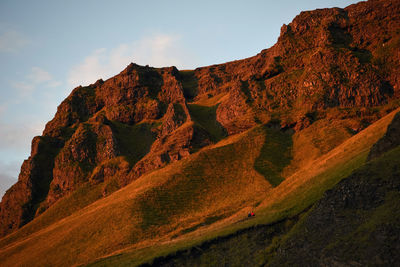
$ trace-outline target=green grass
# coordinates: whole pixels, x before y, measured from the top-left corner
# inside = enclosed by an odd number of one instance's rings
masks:
[[[147,262],[157,256],[167,255],[175,251],[199,245],[208,240],[219,237],[229,235],[243,229],[259,224],[269,224],[277,221],[295,216],[320,198],[324,192],[335,184],[341,179],[347,176],[353,170],[359,166],[365,161],[366,155],[362,155],[354,160],[347,163],[339,168],[332,168],[327,172],[315,177],[314,182],[304,187],[299,188],[299,190],[283,201],[265,210],[257,211],[257,215],[254,219],[232,225],[214,232],[207,233],[197,239],[181,243],[168,245],[160,247],[155,251],[150,249],[141,251],[137,251],[132,254],[123,254],[109,258],[93,266],[106,266],[110,265],[127,266],[131,264],[135,265],[140,263]],[[270,208],[273,212],[269,212]]]
[[[57,265],[71,265],[84,262],[142,242],[147,242],[159,238],[170,238],[178,233],[178,238],[185,234],[184,230],[203,222],[206,224],[198,228],[212,227],[241,208],[260,202],[269,185],[262,176],[251,169],[265,138],[260,127],[243,134],[234,142],[227,142],[201,151],[171,165],[142,177],[118,191],[87,206],[56,222],[48,224],[36,233],[14,241],[12,248],[0,248],[0,258],[6,262],[32,263],[34,257],[36,265],[45,265],[50,262]],[[48,214],[52,207],[41,216]],[[102,185],[98,185],[100,193]],[[6,240],[4,245],[9,244]],[[247,157],[243,158],[244,153]]]
[[[227,135],[223,127],[219,123],[216,119],[216,111],[219,105],[211,106],[213,107],[204,106],[193,104],[189,104],[188,107],[190,114],[195,122],[208,132],[213,142],[217,142],[222,139]]]
[[[151,145],[155,140],[155,135],[152,131],[152,128],[156,127],[160,124],[156,123],[143,123],[137,124],[132,126],[115,121],[110,124],[112,128],[115,133],[115,136],[119,145],[121,154],[126,157],[126,158],[131,165],[132,166],[147,154],[150,150]]]
[[[268,224],[293,217],[299,214],[321,198],[325,191],[333,187],[341,180],[349,175],[355,170],[364,164],[370,147],[385,132],[387,124],[393,116],[393,113],[383,120],[378,122],[371,128],[358,137],[352,138],[353,141],[342,145],[342,149],[340,153],[332,151],[331,162],[321,173],[311,177],[298,185],[289,194],[277,201],[272,203],[272,205],[262,206],[257,210],[257,216],[252,220],[248,220],[238,223],[229,225],[223,228],[208,232],[198,237],[185,240],[181,242],[173,243],[145,249],[130,251],[98,261],[92,266],[107,266],[111,265],[126,266],[132,266],[152,261],[156,257],[172,254],[179,250],[201,245],[205,241],[215,238],[219,238],[256,225],[263,224]],[[284,191],[286,186],[282,183],[276,189],[282,188]],[[280,243],[280,239],[276,239],[273,243],[277,244]],[[364,143],[358,143],[361,139]],[[276,194],[280,195],[279,189]]]
[[[89,183],[86,183],[80,187],[70,195],[63,198],[58,201],[38,217],[30,223],[21,228],[20,230],[11,234],[0,240],[0,247],[8,243],[14,242],[21,239],[42,229],[78,211],[102,197],[102,184],[94,186]]]
[[[293,245],[291,240],[303,240],[306,235],[309,243],[316,245],[322,254],[335,255],[341,259],[347,261],[361,260],[367,257],[363,254],[370,250],[366,248],[376,247],[376,237],[378,229],[386,228],[397,229],[400,218],[398,211],[400,207],[400,192],[389,184],[394,183],[400,173],[397,167],[400,163],[400,147],[386,153],[381,157],[365,164],[356,161],[339,171],[339,176],[351,177],[360,181],[360,187],[382,180],[388,183],[379,186],[380,193],[385,192],[384,198],[384,202],[373,208],[354,208],[350,205],[335,209],[335,216],[341,220],[346,222],[346,229],[331,229],[332,233],[326,237],[321,238],[317,233],[306,231],[305,224],[308,216],[312,209],[286,234],[278,238],[277,241],[266,249],[265,261],[270,262],[275,258],[278,247],[284,248]],[[385,241],[393,243],[397,241],[389,238]],[[296,256],[291,259],[289,253],[288,256],[290,260],[295,260]],[[289,260],[285,258],[280,260],[286,261]],[[326,225],[326,227],[334,227],[331,225]],[[393,246],[387,243],[389,247]],[[353,169],[352,173],[349,169]],[[359,204],[355,203],[355,207]]]
[[[167,224],[186,213],[198,211],[205,207],[205,203],[216,205],[215,201],[218,199],[218,194],[223,195],[227,194],[226,189],[235,185],[230,184],[235,180],[239,187],[241,182],[244,187],[250,177],[244,176],[243,175],[251,165],[243,161],[242,154],[253,153],[252,141],[256,138],[260,138],[264,130],[260,127],[250,132],[247,136],[248,140],[244,138],[237,142],[223,146],[199,152],[194,159],[183,163],[181,170],[170,177],[171,183],[159,185],[144,193],[137,204],[142,215],[141,229],[145,230]],[[237,168],[230,168],[226,163],[228,162]],[[233,201],[237,198],[232,195]]]
[[[340,181],[351,174],[355,170],[364,164],[368,153],[364,152],[349,160],[340,164],[333,166],[324,172],[296,188],[297,189],[282,201],[275,203],[268,208],[275,210],[282,218],[287,217],[292,217],[298,214],[317,201],[322,197],[324,192],[336,185]]]
[[[183,71],[179,71],[180,76],[183,89],[184,93],[184,95],[187,99],[191,100],[197,95],[198,91],[198,80],[193,70],[181,70]]]
[[[176,251],[186,249],[192,247],[199,246],[208,240],[229,235],[257,224],[269,224],[282,219],[283,218],[290,218],[290,215],[297,214],[299,210],[303,210],[304,205],[302,205],[295,208],[289,207],[274,214],[269,214],[266,216],[262,216],[261,213],[257,213],[255,220],[249,220],[242,223],[230,226],[222,230],[215,232],[210,232],[205,234],[199,238],[185,241],[184,243],[178,243],[167,245],[159,246],[156,248],[149,248],[133,252],[134,253],[124,253],[107,258],[88,266],[134,266],[145,263],[151,262],[153,258],[172,254]],[[247,242],[245,237],[238,240],[234,240],[230,247],[234,250],[239,246],[244,246],[244,249],[248,248],[251,249],[252,243]],[[205,262],[212,264],[206,260],[216,258],[214,254],[220,254],[222,252],[216,248],[214,252],[211,252],[211,255],[205,255]],[[323,190],[316,190],[316,192],[308,192],[317,196],[309,202],[318,200],[323,192]],[[240,255],[232,253],[232,257],[240,258]],[[264,261],[264,257],[260,256],[260,262]]]
[[[292,145],[292,141],[291,134],[283,132],[279,130],[275,130],[268,127],[264,126],[265,135],[265,139],[264,144],[254,164],[254,169],[264,176],[268,180],[270,184],[274,187],[278,186],[284,179],[281,175],[283,170],[290,162],[292,158],[291,153]]]
[[[266,210],[264,216],[262,211],[257,213],[256,221],[251,220],[239,225],[233,225],[222,231],[204,236],[197,242],[193,240],[185,244],[176,244],[164,247],[155,253],[160,256],[163,255],[168,255],[174,251],[200,245],[206,240],[227,235],[256,224],[267,224],[279,220],[292,218],[320,199],[325,191],[335,186],[342,179],[349,176],[350,174],[364,165],[368,152],[365,151],[353,158],[340,164],[333,166],[325,172],[313,178],[312,181],[301,186],[288,197],[281,202],[267,208],[274,210],[274,215]],[[119,255],[100,262],[97,266],[118,264],[125,266],[124,264],[136,264],[150,261],[154,256],[145,256],[140,253],[134,255],[124,254]],[[393,207],[398,207],[392,203],[394,199],[398,202],[397,195],[389,195],[388,199],[388,203],[374,213],[378,221],[382,222],[386,217],[394,212]],[[277,238],[268,248],[270,252],[276,250],[272,247],[277,247],[295,233],[300,230],[300,227],[296,227],[291,234]],[[217,254],[221,253],[220,248],[212,248],[211,252],[207,252],[202,260],[209,263],[207,260],[216,258]],[[239,244],[244,244],[244,249],[251,248],[252,244],[247,242],[246,236],[237,240],[236,238],[231,245],[233,248]],[[384,162],[390,162],[390,160],[385,160],[380,164],[373,165],[379,169],[382,167],[390,171],[389,166],[385,166]],[[272,255],[258,255],[260,263],[265,261],[267,256]],[[233,253],[231,257],[236,257]],[[260,214],[263,218],[259,219]],[[372,222],[374,225],[375,218]],[[388,205],[389,209],[385,208]]]
[[[38,232],[14,243],[5,242],[4,245],[13,244],[7,248],[3,246],[0,250],[0,257],[5,263],[10,262],[25,264],[35,258],[37,266],[49,262],[59,265],[72,265],[78,263],[86,263],[92,260],[121,250],[120,254],[95,262],[100,266],[106,264],[110,265],[129,266],[151,261],[154,257],[171,254],[178,250],[193,247],[214,238],[219,238],[259,224],[268,224],[289,218],[301,212],[321,197],[324,191],[332,187],[341,179],[363,164],[369,148],[384,132],[389,119],[378,122],[364,132],[358,134],[324,156],[311,166],[317,168],[310,173],[305,170],[299,174],[298,178],[288,177],[274,189],[253,167],[266,141],[281,143],[281,139],[265,138],[268,133],[261,125],[248,131],[235,136],[231,136],[184,159],[141,177],[130,184],[107,197],[103,198]],[[256,217],[250,220],[243,220],[247,215],[248,209],[257,205]],[[205,223],[208,217],[214,217],[215,222],[197,227],[201,223]]]
[[[177,237],[180,235],[195,231],[196,230],[201,227],[204,226],[210,225],[228,216],[226,215],[222,215],[224,216],[214,216],[208,217],[202,222],[191,227],[185,229],[181,231],[178,235],[177,235],[173,237]]]

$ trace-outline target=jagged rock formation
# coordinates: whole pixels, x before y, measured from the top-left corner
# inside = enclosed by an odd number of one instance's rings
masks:
[[[212,132],[193,118],[189,105],[205,100],[212,101],[216,121],[227,135],[239,133],[257,124],[273,121],[281,126],[299,131],[327,114],[327,110],[334,108],[355,108],[354,116],[367,121],[377,119],[368,117],[365,107],[380,106],[400,97],[400,3],[396,0],[363,2],[343,9],[336,8],[302,12],[288,25],[283,25],[277,44],[250,58],[196,69],[192,71],[179,71],[175,67],[159,68],[145,67],[131,64],[119,74],[105,81],[100,80],[89,86],[76,88],[60,105],[54,118],[47,124],[42,136],[33,138],[31,157],[23,163],[18,182],[4,195],[0,208],[0,236],[11,232],[28,222],[62,197],[75,190],[84,183],[99,183],[112,177],[118,180],[119,186],[123,186],[145,173],[185,157],[196,150],[219,140]]]

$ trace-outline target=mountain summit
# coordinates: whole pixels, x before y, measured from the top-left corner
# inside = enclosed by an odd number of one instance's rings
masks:
[[[75,88],[59,106],[53,119],[47,123],[42,135],[33,138],[30,158],[23,162],[17,183],[6,192],[0,206],[0,256],[12,265],[34,264],[38,258],[37,265],[70,265],[86,263],[112,255],[106,263],[113,264],[124,262],[144,263],[157,258],[154,263],[171,264],[175,261],[187,266],[194,252],[192,248],[174,258],[165,255],[203,243],[199,251],[209,251],[205,239],[222,251],[224,243],[247,232],[254,225],[264,225],[258,234],[270,231],[263,240],[286,234],[297,224],[299,231],[282,239],[282,245],[267,243],[260,249],[265,257],[257,258],[264,264],[294,262],[302,250],[313,249],[303,262],[310,265],[322,245],[317,236],[309,235],[311,244],[305,244],[308,231],[318,231],[337,248],[341,241],[328,239],[332,233],[351,236],[358,223],[369,216],[351,219],[355,228],[347,229],[344,223],[335,224],[330,216],[338,210],[343,211],[340,196],[355,203],[352,209],[368,212],[390,198],[389,205],[399,205],[390,194],[398,194],[399,187],[388,182],[375,182],[364,188],[363,177],[380,162],[388,162],[392,159],[386,154],[399,146],[398,116],[393,120],[399,106],[400,90],[400,2],[396,0],[369,0],[342,9],[334,8],[302,12],[288,25],[283,25],[277,43],[253,57],[191,70],[179,70],[175,67],[155,68],[131,63],[119,74],[105,81],[100,80],[88,86]],[[333,256],[329,248],[317,264],[329,265],[348,261],[344,254]],[[376,195],[377,200],[373,203],[348,193]],[[256,218],[246,219],[248,210],[256,210]],[[382,253],[375,262],[391,263]],[[128,256],[116,257],[122,250]],[[221,241],[217,237],[230,234]],[[343,230],[333,230],[338,224]]]

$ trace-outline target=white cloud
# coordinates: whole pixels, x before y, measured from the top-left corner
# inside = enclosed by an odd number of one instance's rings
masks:
[[[46,71],[38,67],[32,67],[31,72],[31,73],[27,75],[27,78],[31,81],[36,84],[38,83],[42,83],[53,79],[49,72]]]
[[[19,91],[20,96],[27,96],[31,94],[34,89],[34,88],[33,84],[25,82],[26,81],[21,81],[17,82],[12,82],[11,85]]]
[[[63,82],[59,81],[51,80],[53,81],[49,81],[47,84],[47,87],[57,87],[63,84],[61,83]]]
[[[35,89],[39,86],[50,87],[57,87],[61,85],[62,84],[60,81],[54,80],[51,74],[45,70],[41,68],[37,67],[32,67],[29,74],[26,75],[24,80],[20,81],[15,81],[11,82],[11,86],[17,89],[19,93],[22,97],[30,96]]]
[[[13,184],[17,182],[17,179],[16,179],[12,176],[5,174],[1,173],[1,168],[0,170],[0,199],[2,198],[5,193]]]
[[[121,44],[113,49],[109,49],[101,48],[94,51],[79,64],[72,68],[69,74],[68,81],[71,86],[86,85],[90,84],[101,78],[106,79],[122,71],[131,61],[141,65],[148,65],[156,67],[175,66],[179,68],[184,68],[187,60],[194,60],[189,55],[180,42],[180,37],[175,35],[157,34],[158,35],[147,36],[137,41],[126,44]]]
[[[0,171],[0,198],[10,186],[16,182],[23,159],[29,152],[30,144],[33,137],[40,134],[44,126],[40,123],[34,122],[26,123],[6,122],[0,121]],[[11,161],[5,162],[6,159],[11,159]],[[21,161],[17,159],[21,157]]]
[[[13,30],[9,30],[0,34],[0,52],[15,52],[29,44],[30,42],[28,39],[21,34]]]
[[[6,104],[2,103],[2,105],[0,105],[0,118],[6,110],[7,108]]]
[[[35,136],[40,135],[43,128],[42,123],[36,122],[21,123],[9,122],[4,122],[0,121],[0,149],[3,153],[6,150],[10,149],[18,151],[25,151],[28,146],[29,148],[29,143],[31,139]]]

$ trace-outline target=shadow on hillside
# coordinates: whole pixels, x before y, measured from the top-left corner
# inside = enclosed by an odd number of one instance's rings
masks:
[[[278,186],[284,179],[281,175],[282,170],[289,164],[292,158],[291,152],[292,144],[292,134],[288,132],[277,129],[268,124],[263,127],[265,134],[265,140],[262,148],[259,155],[256,159],[254,165],[254,169],[262,175],[263,175],[268,182],[274,187]]]
[[[215,143],[227,136],[226,130],[224,128],[217,120],[216,116],[216,112],[218,107],[218,104],[214,106],[210,107],[193,104],[189,104],[188,107],[190,114],[195,122],[203,128],[210,135],[211,141]]]
[[[198,79],[195,74],[196,73],[192,70],[181,70],[183,71],[179,71],[180,78],[181,84],[182,82],[183,92],[185,97],[188,101],[192,101],[194,98],[198,93]]]

